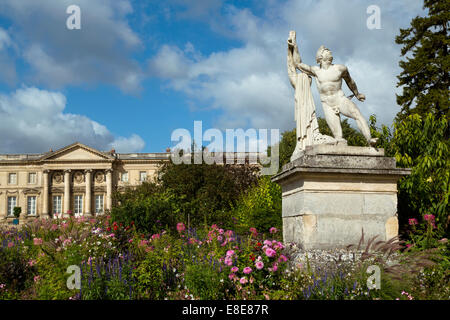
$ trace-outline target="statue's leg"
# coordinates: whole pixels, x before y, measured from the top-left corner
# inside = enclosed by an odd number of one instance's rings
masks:
[[[323,108],[326,121],[329,127],[332,132],[335,139],[339,140],[343,140],[342,128],[341,127],[339,114],[336,114],[335,112],[326,102],[322,101]]]
[[[361,132],[364,136],[370,145],[373,142],[371,138],[370,130],[367,122],[358,108],[355,103],[354,103],[349,99],[343,96],[341,101],[342,101],[340,109],[340,112],[344,115],[355,120],[358,127]]]

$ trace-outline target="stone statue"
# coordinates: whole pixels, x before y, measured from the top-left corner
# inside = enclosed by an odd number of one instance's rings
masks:
[[[316,144],[329,143],[336,144],[336,140],[329,136],[320,134],[315,111],[315,106],[311,91],[311,85],[312,79],[308,74],[303,72],[299,73],[296,72],[297,65],[301,64],[301,60],[296,42],[296,32],[291,30],[288,42],[287,65],[288,73],[291,84],[295,90],[295,110],[296,132],[297,143],[294,152],[291,157],[291,161],[299,157],[303,150],[308,146]]]
[[[366,120],[363,117],[358,107],[350,99],[354,96],[360,101],[365,101],[365,95],[358,92],[357,86],[351,77],[346,66],[332,63],[333,58],[330,50],[321,45],[316,55],[316,60],[319,66],[310,66],[302,63],[296,42],[296,32],[291,30],[288,41],[288,53],[287,62],[290,81],[295,90],[295,96],[296,108],[295,117],[297,124],[297,145],[291,160],[297,158],[299,154],[308,145],[327,143],[336,144],[346,144],[346,140],[342,136],[342,130],[340,120],[340,113],[355,120],[358,127],[370,145],[374,146],[378,139],[371,137],[370,130]],[[327,123],[333,133],[334,139],[328,136],[322,135],[318,132],[318,127],[315,112],[315,108],[310,89],[311,77],[315,77]],[[341,89],[342,85],[343,78],[353,93],[351,97],[346,97]],[[302,73],[298,74],[295,69],[299,69]]]

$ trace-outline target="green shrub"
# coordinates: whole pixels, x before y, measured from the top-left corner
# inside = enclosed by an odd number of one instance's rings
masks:
[[[258,179],[258,184],[248,191],[248,193],[242,196],[240,200],[232,211],[232,215],[238,219],[238,231],[241,233],[248,231],[250,227],[254,227],[260,232],[267,233],[271,227],[274,227],[281,231],[282,226],[281,209],[281,187],[277,184],[271,181],[269,176],[263,176]]]

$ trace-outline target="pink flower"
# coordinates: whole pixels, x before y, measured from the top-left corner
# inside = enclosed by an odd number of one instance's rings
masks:
[[[232,280],[237,276],[233,273],[230,273],[232,274],[228,274],[230,275],[228,276],[230,280]]]
[[[276,256],[276,251],[271,248],[266,248],[265,253],[268,257],[272,257]]]
[[[424,217],[425,220],[430,222],[434,222],[435,218],[436,217],[432,214],[425,214]]]
[[[413,245],[410,244],[406,244],[406,247],[409,248]]]
[[[57,230],[58,229],[58,225],[54,224],[52,224],[51,229],[53,231]]]
[[[223,237],[222,236],[218,236],[217,239],[218,241],[222,241],[223,239]]]
[[[152,240],[157,239],[161,238],[160,237],[160,235],[158,234],[153,234],[151,238]]]
[[[409,225],[417,225],[418,223],[417,219],[413,218],[412,218],[407,221],[409,221]]]
[[[178,223],[176,227],[178,232],[180,233],[184,231],[185,230],[185,226],[184,223],[180,222],[181,223]]]
[[[256,268],[259,270],[263,269],[264,265],[265,264],[261,261],[257,261],[255,264]]]
[[[240,270],[239,269],[239,268],[235,266],[231,268],[231,271],[234,273]]]
[[[235,251],[233,250],[229,250],[226,252],[226,256],[230,256],[230,257],[234,255]]]
[[[228,238],[232,237],[233,235],[233,231],[232,230],[228,230],[225,232],[225,236]]]
[[[31,268],[35,263],[36,265],[36,261],[32,259],[31,258],[28,262],[28,264]]]
[[[12,242],[8,242],[8,248],[10,248],[14,246],[14,243]]]
[[[217,230],[218,228],[217,224],[214,224],[210,227],[214,230]]]
[[[132,243],[133,241],[132,237],[131,239],[128,240],[129,243]]]
[[[243,285],[247,283],[248,281],[246,277],[242,277],[240,280],[240,283]]]
[[[272,246],[272,242],[269,240],[264,240],[263,244],[264,242],[264,245],[268,246]]]
[[[279,230],[274,227],[271,227],[269,230],[269,231],[272,235],[272,233],[277,233],[278,231]]]
[[[252,227],[248,230],[252,233],[252,235],[256,236],[257,235],[257,231],[256,228]]]
[[[40,276],[38,275],[37,274],[34,278],[34,282],[38,282],[40,280]]]
[[[229,266],[233,265],[232,264],[232,261],[231,257],[227,256],[226,258],[225,256],[224,263]]]
[[[250,274],[252,271],[253,270],[249,267],[245,267],[243,270],[244,273],[246,274]]]
[[[44,241],[40,238],[34,238],[33,241],[34,245],[41,245],[43,242]]]
[[[278,270],[278,266],[275,262],[272,267],[273,268],[267,268],[270,270],[268,271],[275,272]]]
[[[278,261],[281,262],[286,262],[288,260],[286,256],[282,255],[281,254]]]
[[[219,231],[219,234],[224,234],[224,230],[222,229],[217,230]]]

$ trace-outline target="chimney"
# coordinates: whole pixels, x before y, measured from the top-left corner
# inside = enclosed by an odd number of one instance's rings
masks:
[[[172,150],[170,148],[166,148],[166,152],[170,152]]]

